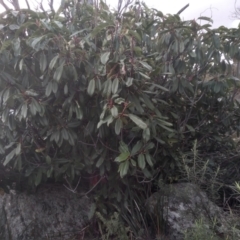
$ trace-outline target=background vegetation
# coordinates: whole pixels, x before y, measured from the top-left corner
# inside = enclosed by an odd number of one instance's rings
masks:
[[[46,182],[61,182],[72,191],[77,191],[78,186],[88,194],[94,192],[95,202],[92,211],[98,221],[95,234],[103,234],[105,238],[114,237],[120,230],[123,239],[140,236],[149,236],[148,225],[157,221],[144,214],[145,201],[153,192],[157,191],[161,183],[173,183],[179,181],[194,181],[205,187],[209,186],[208,181],[212,179],[211,185],[220,195],[227,192],[227,200],[232,200],[231,204],[239,204],[238,198],[232,196],[234,183],[239,179],[239,155],[237,142],[232,140],[232,134],[239,132],[240,115],[239,104],[236,100],[240,79],[233,77],[232,60],[240,60],[240,29],[228,29],[224,27],[211,29],[211,19],[204,17],[194,20],[182,21],[179,14],[165,15],[160,11],[148,8],[144,3],[129,4],[125,6],[120,2],[117,11],[111,11],[103,1],[90,4],[70,0],[63,2],[58,10],[54,10],[51,2],[49,11],[42,10],[21,9],[15,4],[15,11],[7,8],[0,18],[0,101],[1,123],[0,145],[1,163],[1,185],[5,190],[14,183],[20,191],[27,183],[32,189]],[[227,202],[221,197],[218,203],[223,205]],[[118,225],[109,227],[108,220],[113,224],[115,220]]]

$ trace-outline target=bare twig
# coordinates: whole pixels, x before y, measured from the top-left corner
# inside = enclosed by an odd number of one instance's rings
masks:
[[[87,192],[82,195],[86,196],[87,195],[94,190],[97,186],[105,177],[106,176],[102,176],[94,186]]]
[[[70,191],[74,193],[76,193],[76,191],[79,185],[81,179],[81,175],[80,177],[77,184],[74,189],[72,187],[70,183],[65,176],[65,179],[68,185],[68,187],[64,184],[62,185]]]

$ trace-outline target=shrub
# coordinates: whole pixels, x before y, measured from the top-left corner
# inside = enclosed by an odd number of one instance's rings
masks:
[[[36,11],[30,9],[8,10],[1,14],[0,27],[1,42],[0,47],[0,106],[2,130],[0,137],[0,152],[2,159],[3,183],[26,181],[32,186],[36,186],[47,181],[55,181],[77,183],[79,178],[88,180],[90,191],[99,189],[101,196],[108,200],[127,201],[134,192],[144,197],[151,192],[159,179],[170,182],[181,179],[182,156],[191,151],[194,140],[198,141],[198,153],[203,159],[214,152],[218,157],[212,159],[212,164],[219,165],[236,147],[229,137],[231,133],[239,130],[239,104],[234,98],[239,86],[238,79],[232,76],[232,59],[240,59],[239,40],[240,29],[228,29],[224,27],[211,29],[211,19],[202,16],[196,20],[182,21],[179,15],[165,15],[160,11],[148,8],[144,3],[137,3],[111,12],[102,0],[97,6],[70,0],[62,3],[58,10]]]

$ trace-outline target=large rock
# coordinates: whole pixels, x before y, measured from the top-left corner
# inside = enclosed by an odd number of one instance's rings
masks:
[[[211,201],[208,198],[205,192],[195,185],[190,183],[177,183],[179,184],[164,185],[160,191],[152,195],[147,201],[147,206],[149,211],[154,214],[158,214],[165,224],[168,233],[167,239],[172,240],[184,240],[188,234],[188,239],[235,239],[240,239],[239,220],[237,217],[224,211]],[[199,236],[197,238],[194,234]]]
[[[0,196],[0,240],[19,240],[66,239],[77,235],[80,236],[81,231],[88,221],[88,215],[90,206],[90,202],[87,197],[81,197],[77,194],[75,194],[62,187],[58,187],[54,186],[49,188],[45,187],[38,190],[36,193],[32,194],[20,193],[16,194],[12,191],[10,194],[2,193]]]

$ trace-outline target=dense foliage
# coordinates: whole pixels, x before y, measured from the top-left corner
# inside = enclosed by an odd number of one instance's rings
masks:
[[[131,188],[144,189],[151,181],[177,181],[181,176],[182,156],[192,150],[194,140],[197,140],[198,155],[203,159],[209,160],[213,167],[223,163],[234,151],[235,145],[229,136],[239,128],[240,112],[234,97],[238,90],[238,79],[232,76],[232,59],[240,59],[239,44],[240,29],[228,29],[224,27],[211,29],[211,19],[204,17],[188,21],[182,21],[179,15],[164,15],[156,9],[150,9],[144,4],[137,3],[117,11],[112,11],[101,1],[98,6],[64,0],[58,11],[43,11],[39,12],[28,9],[22,9],[17,11],[9,10],[1,14],[0,25],[0,101],[1,123],[0,145],[2,181],[18,181],[19,176],[34,187],[48,180],[66,181],[70,184],[76,182],[81,176],[80,185],[84,179],[89,179],[90,188],[97,185],[105,198],[115,198],[119,201]],[[126,191],[121,185],[127,186]]]

